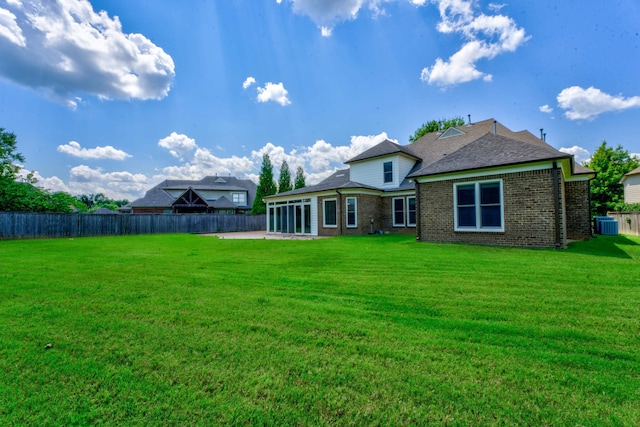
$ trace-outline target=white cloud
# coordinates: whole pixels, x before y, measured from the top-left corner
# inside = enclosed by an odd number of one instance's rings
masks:
[[[20,85],[42,91],[47,96],[73,108],[77,106],[77,94],[90,94],[102,99],[140,100],[161,99],[168,94],[175,74],[173,59],[161,48],[154,44],[142,34],[124,34],[118,17],[111,18],[103,11],[96,13],[88,0],[66,0],[50,1],[25,0],[8,2],[8,9],[0,8],[0,75]]]
[[[380,0],[328,0],[324,1],[320,0],[289,0],[295,13],[308,16],[316,23],[321,30],[323,35],[330,35],[332,27],[337,23],[355,19],[360,9],[366,6],[373,10],[377,10]]]
[[[3,37],[19,47],[26,47],[26,39],[23,34],[21,29],[17,23],[17,18],[15,14],[6,9],[0,8],[0,37]],[[16,6],[15,2],[13,6]]]
[[[71,168],[70,173],[70,177],[68,186],[72,194],[78,194],[103,193],[109,197],[119,199],[127,199],[131,200],[135,195],[144,193],[148,188],[149,184],[148,178],[144,175],[124,171],[116,172],[105,172],[100,168],[93,169],[85,165],[82,165]]]
[[[282,82],[276,84],[269,82],[263,87],[257,87],[258,94],[256,100],[263,103],[270,101],[276,102],[283,106],[292,104],[288,97],[288,91],[284,87]]]
[[[335,146],[324,140],[318,140],[310,146],[297,147],[288,151],[283,147],[268,142],[260,149],[251,151],[249,156],[217,157],[209,149],[197,146],[192,138],[174,133],[166,138],[165,148],[172,150],[182,150],[182,155],[188,158],[181,163],[163,168],[160,172],[150,177],[143,174],[125,171],[115,172],[108,172],[100,168],[94,168],[84,165],[76,166],[70,169],[68,184],[57,177],[44,177],[36,175],[40,185],[55,191],[65,191],[75,195],[103,193],[111,198],[133,200],[140,197],[150,188],[165,179],[190,179],[197,180],[209,175],[229,175],[247,179],[258,180],[263,155],[268,153],[274,167],[274,175],[277,179],[282,162],[286,160],[291,170],[295,171],[299,167],[304,168],[307,185],[316,184],[340,168],[345,168],[344,162],[382,141],[389,138],[385,132],[376,135],[362,136],[351,136],[349,144]]]
[[[256,81],[254,77],[249,76],[246,79],[243,83],[243,88],[246,89],[250,87],[252,85],[256,83]]]
[[[573,146],[568,148],[563,147],[558,150],[562,152],[573,155],[576,162],[581,164],[590,159],[591,155],[589,151],[579,146]]]
[[[332,34],[332,28],[323,26],[321,26],[321,35],[324,37],[330,37]]]
[[[57,151],[76,157],[84,159],[100,159],[123,160],[132,156],[123,151],[110,146],[98,147],[90,149],[84,148],[76,141],[71,141],[67,144],[58,146]]]
[[[539,107],[539,111],[549,114],[553,112],[553,107],[552,109],[549,105],[545,104],[545,105]]]
[[[468,40],[457,52],[450,56],[448,60],[437,58],[433,66],[422,69],[421,79],[429,84],[445,87],[474,80],[481,79],[488,81],[492,81],[492,75],[484,73],[477,69],[477,62],[483,59],[492,59],[502,53],[514,51],[529,39],[523,28],[519,28],[513,19],[504,15],[496,15],[490,16],[483,13],[476,14],[473,9],[474,3],[470,0],[437,0],[441,19],[437,26],[437,30],[443,33],[458,33]]]
[[[621,95],[613,96],[603,92],[599,89],[592,87],[585,89],[578,86],[572,86],[561,91],[557,96],[558,105],[565,110],[564,116],[571,120],[592,119],[603,113],[614,111],[618,111],[640,107],[640,96],[634,96],[627,99]]]
[[[192,151],[197,147],[195,140],[183,134],[177,134],[176,132],[172,132],[170,135],[158,141],[158,146],[168,150],[172,156],[181,159]]]

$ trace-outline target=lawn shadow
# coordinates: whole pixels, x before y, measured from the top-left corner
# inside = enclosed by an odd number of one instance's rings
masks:
[[[597,256],[602,257],[611,257],[629,259],[635,258],[629,253],[631,250],[638,251],[639,243],[623,235],[613,236],[597,235],[587,241],[572,242],[568,246],[568,251],[580,254]]]

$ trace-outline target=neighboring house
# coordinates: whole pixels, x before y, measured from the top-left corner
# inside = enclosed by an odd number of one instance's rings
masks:
[[[319,184],[267,197],[267,232],[272,233],[286,233],[331,236],[382,232],[416,234],[419,241],[476,243],[498,245],[565,248],[569,239],[588,239],[592,233],[589,206],[589,182],[596,174],[574,162],[573,156],[559,151],[527,131],[514,132],[491,119],[428,134],[411,145],[402,146],[386,140],[346,162],[350,168],[338,171]]]
[[[199,181],[185,180],[165,180],[146,192],[145,196],[130,203],[119,209],[120,212],[137,214],[146,213],[196,213],[219,214],[244,214],[250,211],[256,192],[257,185],[251,180],[242,180],[234,177],[208,176]]]
[[[640,203],[640,167],[639,167],[624,175],[620,181],[623,185],[624,189],[624,201],[629,204],[636,203]]]

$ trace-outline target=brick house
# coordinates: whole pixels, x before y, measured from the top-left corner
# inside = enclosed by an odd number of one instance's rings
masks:
[[[249,179],[244,180],[233,177],[208,176],[200,180],[165,180],[146,192],[145,196],[127,204],[118,210],[123,213],[143,214],[184,213],[231,214],[244,214],[249,212],[256,194],[257,185]]]
[[[402,146],[386,140],[346,162],[350,168],[338,171],[317,185],[267,197],[267,232],[272,233],[287,233],[332,236],[381,232],[415,234],[420,241],[471,243],[516,246],[565,248],[568,240],[589,239],[591,232],[589,205],[589,182],[596,174],[574,162],[573,156],[559,151],[527,131],[514,132],[492,119],[425,135],[413,144]]]

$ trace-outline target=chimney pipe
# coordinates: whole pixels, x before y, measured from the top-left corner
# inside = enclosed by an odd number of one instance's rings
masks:
[[[543,140],[544,140],[543,128],[540,128],[540,139]]]
[[[494,125],[494,134],[497,134],[497,122],[495,119],[493,123]]]
[[[468,125],[471,125],[471,116],[472,115],[468,114]]]
[[[546,133],[544,133],[543,136],[543,141],[546,142]]]

